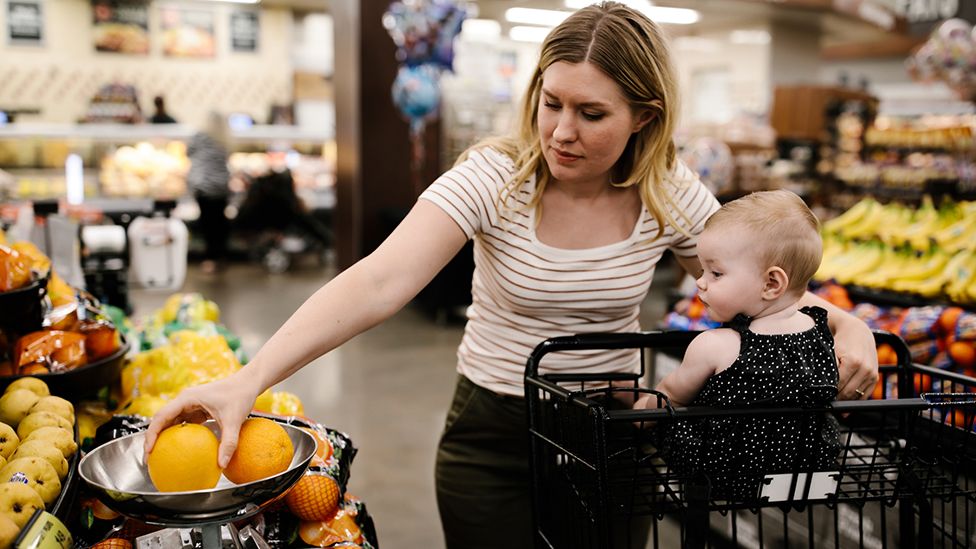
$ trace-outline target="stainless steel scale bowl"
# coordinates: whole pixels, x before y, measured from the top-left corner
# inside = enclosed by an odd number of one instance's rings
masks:
[[[126,516],[151,524],[172,527],[198,527],[221,524],[242,519],[254,514],[297,482],[305,472],[316,450],[317,442],[311,434],[293,425],[279,423],[287,432],[294,447],[294,455],[289,468],[276,476],[240,485],[234,484],[222,476],[216,487],[206,490],[178,492],[158,492],[153,485],[144,464],[144,432],[137,433],[118,438],[98,447],[83,457],[79,465],[79,475],[97,494],[100,500],[110,508]],[[203,423],[217,434],[217,426],[213,420]]]

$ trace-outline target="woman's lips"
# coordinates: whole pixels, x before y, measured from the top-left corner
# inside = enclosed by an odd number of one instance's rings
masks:
[[[558,150],[559,149],[552,149],[556,159],[562,162],[571,162],[579,159],[581,156]]]

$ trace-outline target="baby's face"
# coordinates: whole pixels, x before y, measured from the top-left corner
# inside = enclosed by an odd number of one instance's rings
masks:
[[[703,273],[696,281],[699,292],[699,296],[707,308],[711,319],[721,322],[727,322],[740,313],[752,316],[758,313],[762,306],[761,294],[764,285],[763,270],[759,265],[758,255],[755,251],[754,239],[743,229],[728,226],[705,230],[698,238],[698,256],[703,268]]]

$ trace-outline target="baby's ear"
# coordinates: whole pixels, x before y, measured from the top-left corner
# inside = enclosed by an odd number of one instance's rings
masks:
[[[765,280],[762,295],[763,299],[772,300],[777,299],[787,291],[789,284],[789,277],[781,267],[773,266],[768,269],[765,273]]]

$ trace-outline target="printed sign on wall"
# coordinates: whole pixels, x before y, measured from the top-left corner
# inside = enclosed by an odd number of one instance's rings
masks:
[[[137,0],[93,0],[93,33],[96,50],[103,52],[145,55],[149,53],[148,9],[145,2]]]
[[[260,30],[259,15],[258,11],[246,10],[240,10],[232,12],[230,20],[231,50],[235,52],[256,52],[258,49]]]
[[[215,56],[214,15],[213,11],[205,9],[187,8],[179,6],[164,6],[160,8],[163,37],[163,51],[166,56],[179,57],[210,58]]]
[[[44,36],[43,7],[40,0],[7,0],[6,20],[8,43],[18,45],[42,45]]]

